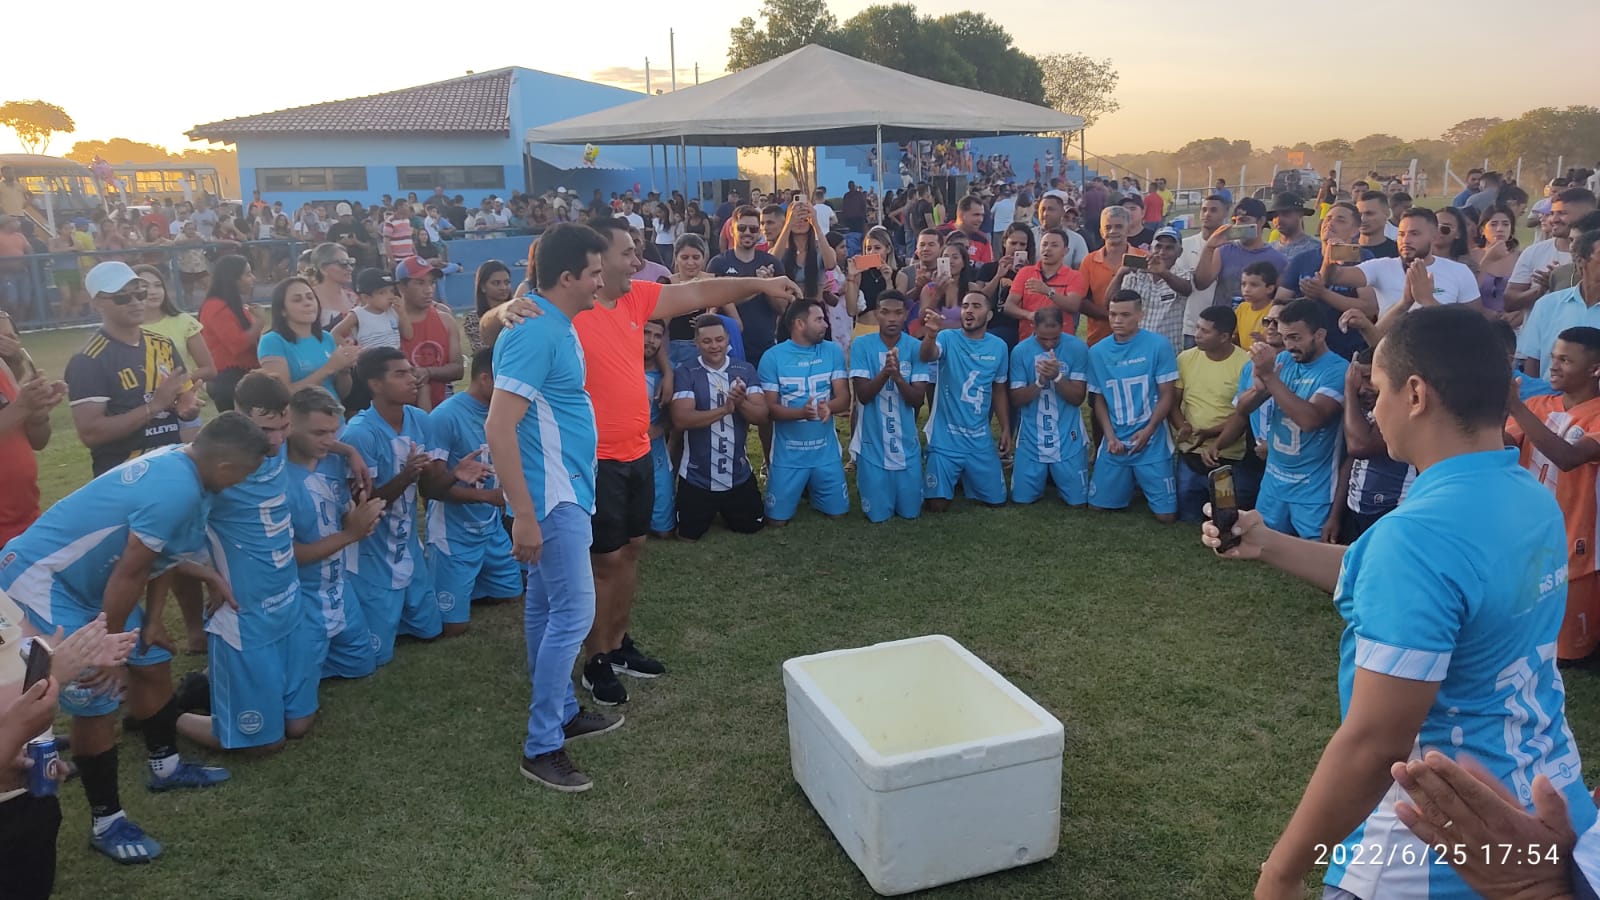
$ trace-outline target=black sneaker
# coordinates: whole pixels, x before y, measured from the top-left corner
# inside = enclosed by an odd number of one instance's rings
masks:
[[[607,733],[621,727],[626,718],[621,714],[611,715],[589,710],[582,710],[562,727],[566,742]]]
[[[591,692],[594,702],[603,706],[613,706],[627,701],[628,693],[614,672],[606,654],[595,654],[584,665],[581,684],[583,688]]]
[[[530,780],[559,791],[571,793],[586,791],[592,787],[592,780],[581,772],[569,758],[563,748],[531,757],[523,757],[520,766],[521,774]]]
[[[640,678],[654,678],[664,674],[666,670],[662,663],[646,655],[635,645],[630,636],[625,634],[620,648],[607,655],[612,668],[617,673]]]

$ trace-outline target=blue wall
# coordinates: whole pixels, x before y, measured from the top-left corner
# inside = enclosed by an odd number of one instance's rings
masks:
[[[818,149],[817,184],[827,187],[831,196],[842,196],[848,180],[869,188],[874,179],[873,167],[868,164],[870,145],[845,145]],[[975,157],[996,154],[1009,155],[1019,180],[1031,180],[1033,159],[1037,158],[1043,170],[1047,148],[1057,155],[1057,174],[1060,174],[1061,139],[1020,135],[970,138],[968,143]],[[885,187],[897,190],[904,186],[898,172],[900,152],[897,144],[885,142],[883,167]],[[1074,161],[1068,172],[1075,177],[1076,165]]]
[[[523,136],[528,128],[641,99],[640,93],[518,67],[513,70],[508,136],[349,135],[345,136],[308,135],[244,136],[237,141],[242,197],[248,198],[257,187],[257,168],[335,167],[360,166],[367,169],[367,190],[263,191],[265,201],[282,201],[290,210],[309,200],[351,199],[370,204],[380,201],[382,195],[404,196],[396,181],[398,166],[500,165],[506,174],[503,189],[447,189],[447,194],[461,194],[474,206],[489,192],[502,196],[532,187],[537,193],[563,185],[586,199],[595,187],[607,194],[651,186],[650,149],[644,146],[610,146],[601,148],[601,160],[630,167],[623,171],[592,169],[563,171],[535,162],[535,184],[528,186],[523,163]],[[737,178],[736,150],[729,148],[704,149],[704,178]],[[655,184],[664,188],[663,149],[656,148]],[[697,147],[688,149],[691,184],[699,175]],[[418,191],[419,197],[431,193],[431,189]]]

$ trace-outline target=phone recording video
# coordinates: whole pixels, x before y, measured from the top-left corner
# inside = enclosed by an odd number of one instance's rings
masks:
[[[1224,465],[1212,470],[1209,475],[1211,495],[1211,517],[1219,532],[1222,544],[1216,549],[1219,554],[1238,545],[1239,537],[1232,532],[1237,523],[1239,513],[1231,466]]]
[[[1240,241],[1252,239],[1256,237],[1258,232],[1258,226],[1253,224],[1240,224],[1228,226],[1225,233],[1227,239],[1233,241]]]
[[[1142,271],[1147,269],[1147,257],[1137,254],[1128,253],[1123,255],[1122,262],[1122,266],[1130,269]]]

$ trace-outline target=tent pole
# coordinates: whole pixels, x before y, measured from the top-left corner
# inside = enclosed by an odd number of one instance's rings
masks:
[[[654,144],[649,145],[650,161],[650,190],[654,192],[656,188],[654,166],[655,161]],[[645,93],[647,97],[652,96],[651,91],[649,58],[645,57]]]
[[[685,140],[681,135],[678,154],[681,174],[680,181],[683,188],[683,195],[686,202],[689,196],[689,187],[687,181],[688,170]]]
[[[884,212],[883,159],[882,148],[883,144],[881,124],[876,126],[875,181],[875,191],[877,196],[878,226],[884,225]]]

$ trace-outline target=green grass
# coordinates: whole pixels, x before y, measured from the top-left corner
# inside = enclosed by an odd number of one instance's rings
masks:
[[[529,784],[516,771],[528,694],[519,609],[478,609],[469,637],[436,645],[402,644],[394,662],[366,681],[327,685],[316,732],[274,758],[229,760],[235,780],[210,792],[152,795],[142,791],[143,743],[134,735],[122,741],[123,798],[131,814],[167,847],[151,867],[122,868],[88,852],[81,786],[66,786],[57,896],[153,898],[512,897],[567,898],[865,898],[873,895],[790,776],[780,663],[791,656],[929,633],[951,634],[1066,725],[1061,851],[1049,861],[932,892],[949,898],[1218,898],[1248,896],[1257,869],[1287,818],[1337,718],[1335,679],[1339,622],[1327,597],[1265,567],[1220,562],[1198,545],[1192,527],[1159,527],[1143,511],[1099,515],[1050,503],[991,511],[961,503],[947,515],[870,527],[856,517],[830,523],[803,511],[790,527],[743,538],[716,531],[699,545],[650,545],[632,631],[672,669],[655,682],[629,681],[628,723],[618,732],[574,746],[574,757],[597,783],[588,795],[564,796]],[[63,418],[41,474],[49,501],[87,477],[86,455]],[[1600,747],[1600,681],[1581,671],[1568,677],[1574,728],[1582,747]],[[40,364],[53,371],[83,336],[28,336]]]

